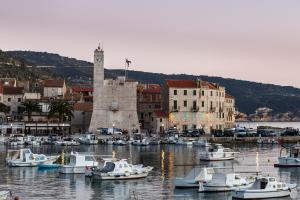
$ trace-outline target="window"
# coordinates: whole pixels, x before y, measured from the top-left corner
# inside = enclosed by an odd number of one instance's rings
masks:
[[[8,98],[8,102],[11,102],[11,98]]]
[[[174,109],[177,109],[177,100],[175,100],[174,99],[173,104]]]
[[[153,116],[151,120],[152,120],[153,123],[154,120]]]
[[[203,92],[202,90],[202,96],[206,95],[205,94],[204,90]]]
[[[197,126],[194,124],[192,125],[193,129],[196,129]]]
[[[184,90],[184,94],[186,97],[187,93],[187,90]]]
[[[205,105],[204,101],[202,101],[202,107],[206,106]]]
[[[162,122],[162,118],[160,118],[160,122]]]
[[[151,105],[149,105],[150,110],[151,109]]]
[[[197,101],[193,101],[193,109],[197,109]]]
[[[18,98],[18,102],[21,102],[21,98]]]
[[[196,90],[193,90],[193,95],[196,96],[196,92],[197,94]]]
[[[211,96],[213,96],[213,91],[211,91]]]
[[[183,127],[183,130],[187,130],[188,128],[188,126],[186,125],[181,126]]]
[[[187,107],[187,101],[185,99],[184,103],[184,107]]]
[[[177,90],[174,90],[173,94],[176,95],[177,95]]]
[[[141,113],[141,119],[144,119],[144,113]]]
[[[214,107],[213,106],[213,102],[211,100],[210,104],[210,108]]]

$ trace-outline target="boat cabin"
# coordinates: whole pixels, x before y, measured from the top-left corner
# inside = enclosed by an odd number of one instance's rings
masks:
[[[272,177],[261,177],[257,178],[251,188],[251,189],[264,190],[277,190],[282,189],[286,187],[286,184],[284,183],[278,182],[277,183],[276,178]]]
[[[74,153],[72,152],[70,156],[70,161],[69,165],[74,166],[97,166],[98,164],[98,163],[93,155],[79,154],[78,152]]]
[[[24,162],[32,160],[46,160],[46,156],[42,155],[36,156],[36,154],[33,154],[30,149],[21,149],[19,150],[10,150],[7,152],[7,156],[6,159],[9,160],[18,160],[22,162]]]

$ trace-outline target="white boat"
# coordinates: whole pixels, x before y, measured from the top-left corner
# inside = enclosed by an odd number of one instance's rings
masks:
[[[77,141],[72,138],[65,138],[62,140],[56,141],[55,143],[56,145],[67,146],[76,146],[80,145]]]
[[[6,162],[9,166],[14,167],[33,167],[38,165],[47,163],[48,164],[52,163],[57,160],[58,156],[46,156],[43,154],[33,154],[30,149],[21,149],[19,150],[9,150],[7,153]]]
[[[117,140],[113,143],[116,145],[122,146],[127,145],[127,142],[123,140],[119,139],[120,140]]]
[[[178,145],[183,145],[192,146],[193,145],[193,141],[185,141],[181,139],[178,139],[175,144]]]
[[[76,152],[71,152],[70,158],[70,162],[68,164],[62,165],[59,168],[59,173],[66,174],[84,174],[87,167],[94,167],[98,166],[98,163],[93,155],[83,154]]]
[[[12,195],[10,191],[0,191],[0,200],[6,200],[11,199]]]
[[[41,145],[41,141],[37,138],[33,136],[26,136],[24,140],[25,145],[28,145],[37,146]]]
[[[298,144],[297,144],[292,147],[288,148],[282,148],[280,151],[280,156],[278,158],[279,163],[278,164],[274,164],[275,167],[300,167],[300,145]],[[288,155],[284,156],[282,156],[282,150],[285,150],[283,149],[287,149],[288,153]]]
[[[223,145],[219,144],[213,144],[205,153],[201,153],[200,156],[200,160],[207,161],[215,161],[228,160],[232,160],[235,158],[235,154],[237,154],[240,152],[235,152],[229,148],[224,148]]]
[[[255,181],[250,188],[244,189],[236,189],[233,194],[233,198],[238,199],[257,199],[276,198],[290,196],[293,190],[296,188],[297,184],[290,184],[281,182],[277,182],[275,178],[273,177],[257,177]]]
[[[193,142],[193,145],[196,146],[204,147],[208,147],[212,144],[208,142],[208,141],[204,139],[200,139],[198,140]]]
[[[257,138],[257,143],[260,144],[278,144],[278,141],[277,140],[273,138],[271,139],[267,139],[259,138],[258,140]]]
[[[214,168],[201,168],[198,170],[194,169],[189,172],[184,178],[175,178],[174,181],[175,188],[190,188],[199,187],[199,182],[206,182],[211,180],[212,179],[212,175],[214,172]]]
[[[8,139],[7,144],[10,146],[21,146],[25,144],[24,137],[23,135],[14,135]]]
[[[145,138],[141,140],[140,139],[136,140],[133,140],[131,144],[133,145],[140,146],[148,146],[150,142],[148,141],[150,140],[148,140]]]
[[[107,140],[106,143],[107,144],[111,145],[115,143],[114,142],[113,140]]]
[[[98,144],[98,140],[95,134],[85,134],[81,137],[79,137],[79,143],[82,144],[91,145]]]
[[[117,160],[115,159],[106,159],[104,163],[104,164],[103,168],[99,169],[96,168],[92,169],[91,173],[85,173],[87,174],[91,174],[91,177],[96,179],[105,180],[118,180],[133,179],[137,179],[147,177],[150,171],[152,171],[153,167],[145,167],[142,165],[133,165],[128,163],[126,159]]]
[[[211,180],[206,182],[199,182],[199,192],[220,192],[233,191],[239,188],[249,188],[253,183],[253,181],[249,181],[242,177],[238,174],[232,173],[214,173]]]

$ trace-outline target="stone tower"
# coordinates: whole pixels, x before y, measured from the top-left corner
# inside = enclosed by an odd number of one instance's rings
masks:
[[[96,132],[98,128],[118,128],[130,131],[133,129],[139,129],[137,114],[137,82],[132,81],[128,81],[123,77],[117,77],[115,80],[111,79],[104,79],[104,51],[99,46],[94,52],[94,82],[93,105],[93,111],[89,131]]]

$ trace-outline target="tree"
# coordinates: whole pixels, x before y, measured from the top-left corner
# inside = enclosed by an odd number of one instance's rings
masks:
[[[23,113],[27,113],[28,121],[31,121],[33,111],[34,112],[39,112],[41,111],[40,107],[38,103],[34,101],[25,101],[21,103],[21,108],[22,106]]]
[[[6,114],[8,114],[10,111],[10,107],[5,105],[6,104],[0,103],[0,112],[2,112]]]
[[[73,109],[72,105],[68,102],[64,100],[56,100],[51,102],[49,107],[49,111],[48,115],[51,117],[56,116],[58,116],[59,120],[59,122],[63,122],[64,121],[64,117],[73,117]]]

